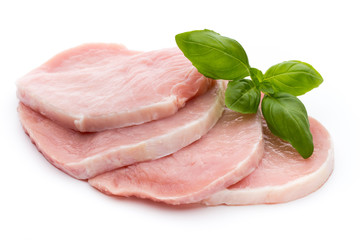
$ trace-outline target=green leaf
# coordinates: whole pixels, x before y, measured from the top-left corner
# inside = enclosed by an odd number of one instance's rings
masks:
[[[240,80],[234,80],[229,82],[225,94],[225,103],[228,108],[238,112],[246,114],[247,113],[256,113],[260,102],[261,94],[259,90],[256,87],[253,81],[245,79]]]
[[[310,131],[310,127],[307,114],[305,107],[299,99],[291,94],[283,93],[276,93],[271,96],[266,95],[263,99],[262,104],[262,112],[269,128],[273,134],[290,143],[300,154],[303,158],[307,158],[312,155],[314,148],[312,135]]]
[[[208,30],[197,30],[195,31],[186,32],[176,35],[175,39],[178,46],[184,54],[192,63],[197,69],[201,73],[207,77],[215,79],[236,80],[249,76],[249,71],[250,67],[246,53],[243,48],[236,40],[222,36],[214,31]]]
[[[264,77],[262,72],[261,71],[261,70],[255,68],[251,68],[250,71],[250,75],[252,80],[254,81],[255,85],[259,86],[259,83],[262,82]]]
[[[322,77],[310,64],[299,61],[294,60],[290,61],[286,61],[275,65],[269,68],[266,72],[264,76],[264,82],[270,82],[276,92],[286,92],[296,96],[302,95],[316,87],[318,87],[323,81]]]

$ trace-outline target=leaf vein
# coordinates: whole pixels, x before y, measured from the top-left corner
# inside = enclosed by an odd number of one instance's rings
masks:
[[[250,74],[248,66],[240,59],[235,57],[236,56],[230,55],[230,54],[226,52],[211,46],[203,44],[193,41],[187,40],[183,40],[183,42],[191,44],[193,44],[208,48],[221,53],[224,54],[229,57],[236,60],[246,68],[249,73]]]

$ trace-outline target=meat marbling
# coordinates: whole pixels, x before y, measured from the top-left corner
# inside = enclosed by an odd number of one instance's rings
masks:
[[[142,198],[147,198],[172,204],[181,204],[194,203],[208,197],[212,194],[227,187],[243,178],[256,168],[262,157],[263,151],[263,142],[261,124],[261,117],[257,114],[252,114],[244,115],[225,109],[223,116],[213,128],[199,140],[171,155],[154,161],[139,163],[102,174],[94,178],[88,180],[91,185],[101,191],[107,194],[121,196],[136,196]]]
[[[221,116],[224,108],[224,97],[225,81],[216,81],[205,94],[198,96],[187,102],[186,106],[170,117],[136,126],[108,130],[100,132],[90,133],[81,133],[61,126],[43,116],[20,103],[18,110],[21,122],[25,130],[42,154],[54,165],[75,178],[86,179],[107,171],[130,164],[141,161],[159,158],[172,153],[199,139],[203,135],[209,131]]]
[[[289,143],[283,141],[272,134],[264,123],[263,129],[265,142],[265,149],[264,156],[259,166],[252,174],[235,184],[224,190],[220,191],[202,202],[208,205],[217,205],[221,204],[234,205],[265,204],[286,202],[303,197],[318,189],[321,185],[325,183],[333,170],[334,160],[332,141],[328,132],[319,122],[312,118],[309,118],[310,125],[310,129],[313,135],[314,147],[314,154],[309,158],[304,160],[291,146]]]
[[[163,118],[172,115],[182,107],[187,100],[206,91],[211,81],[200,74],[178,48],[165,49],[143,53],[129,50],[120,44],[86,44],[60,53],[41,66],[26,75],[17,81],[17,96],[25,105],[66,127],[83,132],[93,132],[108,129],[141,124],[149,121]]]

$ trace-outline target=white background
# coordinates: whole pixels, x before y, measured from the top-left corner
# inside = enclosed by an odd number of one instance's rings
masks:
[[[291,1],[255,1],[210,1],[183,0],[177,1],[89,1],[33,1],[0,0],[0,122],[0,239],[138,239],[142,238],[159,239],[330,239],[359,239],[360,189],[359,125],[360,121],[358,90],[360,64],[359,7],[356,0],[326,1],[307,0]],[[147,50],[175,46],[174,36],[179,32],[207,28],[238,40],[247,52],[251,65],[264,71],[272,65],[282,61],[296,59],[311,63],[323,76],[324,82],[320,87],[301,97],[310,115],[320,120],[331,133],[335,144],[335,170],[326,184],[316,192],[304,198],[286,204],[232,207],[172,207],[143,200],[116,198],[109,197],[101,194],[84,182],[73,179],[50,165],[35,148],[23,132],[17,116],[16,80],[60,51],[87,42],[109,42],[122,43],[132,49]]]

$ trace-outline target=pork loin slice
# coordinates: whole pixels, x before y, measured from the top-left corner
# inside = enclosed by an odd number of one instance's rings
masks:
[[[66,127],[83,132],[93,132],[108,129],[141,124],[149,121],[163,118],[173,114],[183,107],[185,102],[197,94],[205,92],[212,81],[200,74],[178,48],[165,49],[142,53],[128,50],[124,46],[115,44],[87,44],[60,53],[44,64],[18,80],[17,85],[17,96],[27,106]]]
[[[208,197],[212,194],[238,181],[247,175],[255,169],[262,157],[263,151],[263,145],[261,124],[261,120],[259,114],[243,115],[226,109],[222,117],[214,127],[204,136],[199,140],[171,155],[154,161],[141,163],[118,169],[98,176],[88,180],[91,185],[106,194],[120,196],[134,196],[142,198],[146,198],[171,204],[181,204],[194,203]]]
[[[313,135],[314,147],[314,154],[309,158],[304,160],[291,146],[289,143],[285,142],[273,135],[264,122],[263,131],[265,142],[265,151],[264,156],[259,166],[252,174],[235,184],[224,190],[214,194],[209,198],[203,201],[206,205],[217,205],[221,204],[234,205],[265,204],[286,202],[300,198],[307,195],[321,187],[329,177],[333,169],[334,162],[332,141],[328,132],[319,122],[312,118],[309,118],[310,124],[310,129]]]
[[[18,110],[23,127],[37,147],[50,163],[72,176],[79,179],[86,179],[116,168],[131,164],[137,162],[159,158],[172,153],[199,139],[203,135],[207,133],[209,129],[213,127],[222,114],[224,107],[224,96],[225,83],[222,81],[218,81],[204,94],[188,101],[186,106],[170,117],[136,126],[108,130],[100,132],[90,133],[81,133],[61,126],[43,116],[20,103]]]

